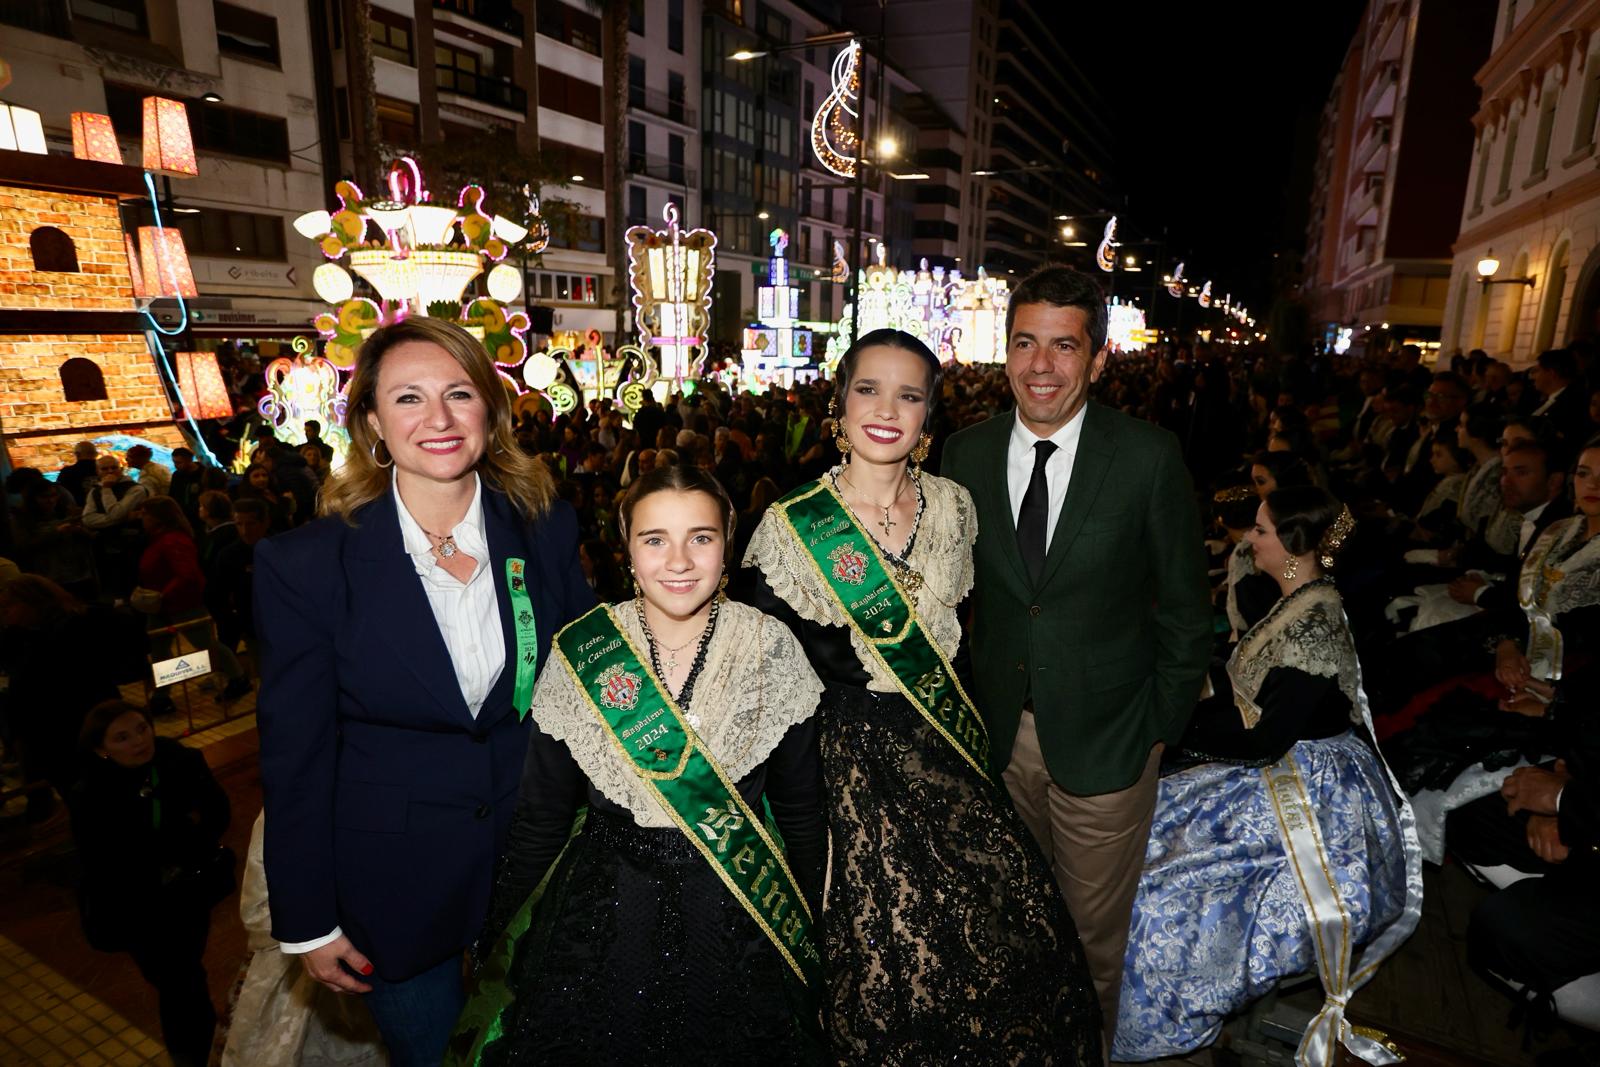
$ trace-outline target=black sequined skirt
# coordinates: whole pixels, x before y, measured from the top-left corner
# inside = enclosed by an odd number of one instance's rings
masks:
[[[515,998],[499,1039],[484,1048],[482,1065],[538,1064],[542,1067],[666,1063],[811,1067],[826,1061],[817,1027],[803,1024],[805,995],[784,960],[679,829],[644,829],[627,819],[591,809],[582,832],[570,843],[515,950],[508,977]]]
[[[903,696],[835,685],[823,695],[820,741],[828,799],[831,846],[829,885],[821,924],[826,975],[825,1008],[835,1062],[842,1064],[949,1065],[1101,1065],[1100,1009],[1074,925],[1044,859],[1001,786],[978,774]]]

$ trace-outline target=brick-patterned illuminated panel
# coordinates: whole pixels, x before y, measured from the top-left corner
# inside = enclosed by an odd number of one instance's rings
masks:
[[[112,198],[38,191],[0,186],[0,309],[128,311],[132,305],[132,283],[123,232],[115,202]],[[79,273],[36,274],[29,242],[30,233],[39,226],[54,226],[72,238],[80,268]]]
[[[173,416],[144,337],[136,334],[114,335],[0,335],[0,420],[5,427],[9,447],[14,437],[41,431],[77,432],[81,439],[93,427],[170,421]],[[86,357],[100,366],[108,393],[106,400],[66,402],[59,373],[61,365],[72,357]]]

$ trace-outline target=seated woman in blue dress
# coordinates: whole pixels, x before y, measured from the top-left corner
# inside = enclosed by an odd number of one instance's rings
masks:
[[[1332,1064],[1340,1043],[1370,1062],[1388,1062],[1376,1043],[1353,1034],[1343,1019],[1343,1002],[1414,929],[1420,914],[1420,860],[1411,814],[1370,742],[1370,729],[1353,639],[1329,571],[1354,520],[1325,490],[1310,486],[1278,489],[1267,496],[1247,537],[1258,571],[1273,576],[1282,595],[1268,614],[1246,632],[1227,664],[1228,694],[1203,701],[1170,763],[1183,768],[1163,777],[1132,921],[1113,1060],[1147,1060],[1184,1054],[1213,1041],[1225,1019],[1269,991],[1279,979],[1317,970],[1329,998],[1301,1043],[1302,1064]],[[1354,947],[1368,946],[1359,960],[1352,960]]]

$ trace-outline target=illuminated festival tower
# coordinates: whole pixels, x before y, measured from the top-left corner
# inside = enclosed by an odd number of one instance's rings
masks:
[[[151,323],[138,309],[130,250],[119,215],[119,202],[143,198],[148,191],[139,167],[41,152],[0,150],[0,450],[0,466],[55,470],[70,462],[73,443],[89,438],[104,451],[121,451],[142,440],[161,450],[185,444],[146,335]]]
[[[745,389],[752,391],[763,390],[774,382],[786,388],[794,385],[796,368],[807,366],[811,356],[811,330],[796,328],[800,290],[790,284],[789,263],[785,256],[789,235],[780,228],[775,228],[768,237],[774,254],[769,261],[769,285],[758,287],[758,324],[744,330],[743,362]]]

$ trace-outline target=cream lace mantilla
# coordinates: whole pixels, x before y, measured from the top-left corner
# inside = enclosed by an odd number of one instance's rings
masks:
[[[1583,540],[1587,519],[1578,515],[1554,523],[1544,531],[1529,552],[1520,576],[1519,597],[1525,611],[1538,611],[1553,618],[1575,609],[1600,604],[1600,536]]]
[[[685,717],[735,784],[766,760],[789,729],[813,716],[824,688],[787,626],[747,605],[731,601],[721,604],[716,628]],[[621,757],[569,672],[554,664],[539,677],[530,711],[538,728],[567,744],[576,762],[599,792],[630,811],[637,826],[666,829],[674,825],[650,792]],[[648,648],[635,601],[612,606],[622,629],[646,657]]]
[[[1274,608],[1241,639],[1227,665],[1236,703],[1247,727],[1252,729],[1261,718],[1257,699],[1267,675],[1276,667],[1291,667],[1319,677],[1337,678],[1340,689],[1350,701],[1352,722],[1361,723],[1361,696],[1358,659],[1339,596],[1331,578],[1318,578],[1278,601]]]
[[[949,659],[959,650],[962,629],[956,611],[974,583],[973,546],[977,536],[976,517],[969,492],[958,483],[923,473],[921,480],[924,513],[907,563],[924,577],[919,591],[910,597],[923,629]],[[747,549],[743,564],[760,569],[774,592],[807,621],[847,628],[847,619],[810,559],[778,514],[769,510],[763,517]],[[900,691],[892,673],[870,652],[865,642],[852,630],[852,647],[869,678],[868,689],[893,694]]]

